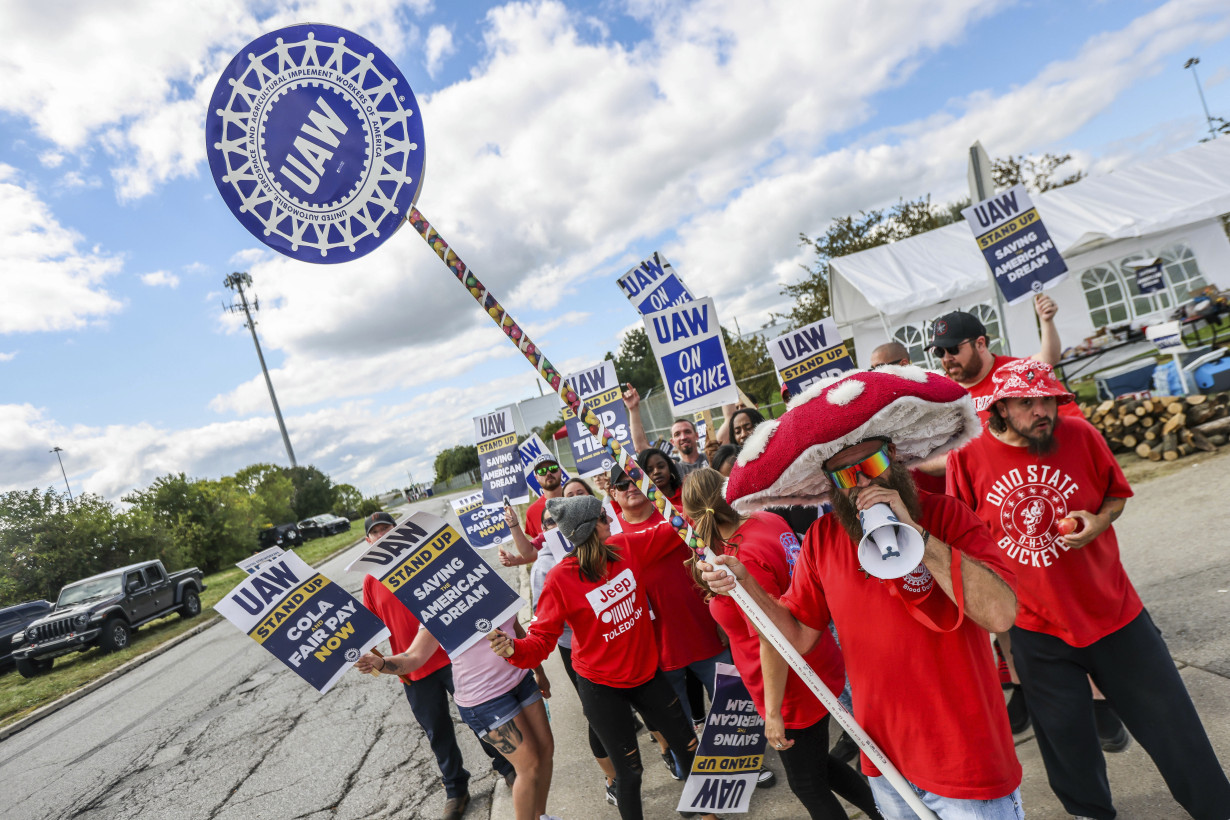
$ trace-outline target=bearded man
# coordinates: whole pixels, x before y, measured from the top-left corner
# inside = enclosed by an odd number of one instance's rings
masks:
[[[1011,634],[1011,649],[1051,787],[1068,812],[1078,817],[1111,820],[1115,815],[1095,720],[1096,708],[1085,675],[1091,677],[1128,729],[1151,756],[1176,800],[1197,820],[1224,820],[1230,812],[1230,787],[1165,644],[1123,568],[1113,525],[1133,492],[1100,433],[1082,418],[1065,418],[1058,410],[1075,399],[1053,376],[1048,364],[1018,359],[994,371],[987,433],[948,457],[948,493],[965,501],[988,525],[1003,555],[1013,563],[1020,607]]]
[[[833,503],[833,515],[824,515],[807,531],[788,591],[778,600],[766,593],[729,551],[715,562],[731,572],[801,654],[811,650],[832,619],[837,628],[855,701],[855,717],[909,782],[918,798],[941,818],[1013,820],[1023,817],[1019,791],[1021,774],[986,631],[1007,629],[1017,612],[1010,569],[982,523],[955,498],[917,491],[907,467],[965,443],[982,430],[967,392],[949,379],[917,368],[894,366],[871,372],[857,371],[811,385],[779,420],[761,423],[747,440],[727,483],[726,498],[740,512],[776,505]],[[923,543],[923,561],[903,578],[880,580],[861,569],[857,546],[863,537],[858,512],[887,503],[903,528],[915,529]],[[864,754],[860,762],[884,818],[914,819],[917,815]],[[702,576],[714,593],[729,593],[735,582],[720,568],[701,562]]]

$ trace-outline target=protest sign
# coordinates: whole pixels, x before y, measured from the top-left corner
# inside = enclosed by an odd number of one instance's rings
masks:
[[[716,667],[716,681],[711,705],[687,781],[677,808],[681,812],[711,813],[720,811],[726,813],[746,813],[762,766],[766,742],[764,723],[734,665],[718,663]]]
[[[829,316],[814,323],[788,332],[769,341],[767,345],[781,384],[787,387],[791,396],[800,394],[814,381],[854,369],[854,364],[843,343],[835,321]]]
[[[511,536],[503,516],[502,507],[484,507],[483,502],[483,492],[479,490],[451,501],[451,506],[458,518],[462,529],[472,546],[478,549],[489,548],[511,540]]]
[[[483,502],[489,506],[501,506],[506,495],[514,503],[526,503],[528,498],[520,455],[518,451],[511,407],[505,407],[497,411],[474,418],[478,453],[482,480]]]
[[[606,360],[595,366],[578,371],[566,377],[586,406],[599,417],[604,425],[622,446],[631,447],[631,438],[626,407],[623,403],[621,386],[617,380],[613,362]],[[609,471],[614,461],[603,445],[565,404],[563,410],[570,445],[579,475],[589,477]]]
[[[737,402],[737,394],[717,315],[711,298],[704,298],[673,308],[642,317],[667,390],[668,399],[676,416]]]
[[[270,564],[284,553],[282,548],[274,546],[247,557],[236,563],[236,566],[242,569],[248,574],[252,574]]]
[[[353,663],[366,651],[387,638],[390,633],[381,621],[344,589],[317,572],[292,552],[285,552],[270,563],[254,572],[213,607],[219,613],[322,693],[327,692]]]
[[[347,567],[347,571],[357,571],[372,575],[398,598],[454,659],[516,613],[525,603],[457,531],[443,520],[427,513],[416,513],[400,522]]]
[[[531,435],[517,447],[523,468],[524,479],[528,489],[536,495],[541,496],[543,492],[535,472],[539,464],[546,462],[558,464],[557,457],[547,446],[537,433]],[[561,485],[571,478],[560,464],[559,476]]]
[[[1006,303],[1010,305],[1017,304],[1066,278],[1067,267],[1044,226],[1024,186],[1018,184],[962,211],[991,270]]]
[[[1142,294],[1146,294],[1163,290],[1165,289],[1165,285],[1162,260],[1159,258],[1151,261],[1143,261],[1139,263],[1128,263],[1127,267],[1135,269],[1137,290]]]
[[[656,251],[652,257],[643,261],[618,279],[617,283],[625,295],[641,315],[646,315],[691,301],[693,296],[668,262]]]

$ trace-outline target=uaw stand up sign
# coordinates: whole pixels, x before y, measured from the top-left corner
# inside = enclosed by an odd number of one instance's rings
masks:
[[[211,170],[224,200],[244,226],[263,243],[303,261],[334,263],[354,259],[375,249],[397,229],[419,195],[425,161],[423,130],[416,99],[397,66],[363,37],[328,25],[300,25],[272,32],[256,39],[230,61],[212,95],[206,125],[207,151]]]
[[[210,167],[225,203],[257,239],[284,254],[306,262],[332,263],[354,259],[375,249],[406,219],[501,331],[627,473],[634,467],[629,451],[415,206],[424,169],[423,134],[417,103],[405,79],[390,60],[363,37],[328,25],[298,25],[262,35],[243,49],[226,68],[211,99],[206,128]],[[888,758],[841,707],[838,700],[739,584],[731,596],[911,807],[924,820],[935,819]],[[645,475],[638,486],[689,547],[714,559],[706,544]],[[484,627],[498,621],[483,615]]]

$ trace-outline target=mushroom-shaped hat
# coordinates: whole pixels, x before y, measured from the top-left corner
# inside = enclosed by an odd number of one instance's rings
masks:
[[[872,371],[853,371],[815,383],[788,404],[787,412],[777,420],[760,423],[746,441],[726,485],[726,499],[741,513],[770,506],[814,505],[826,500],[833,487],[823,468],[824,462],[841,450],[865,440],[880,437],[892,440],[896,446],[896,461],[907,466],[959,447],[976,437],[982,428],[967,390],[945,376],[913,366],[892,365]]]

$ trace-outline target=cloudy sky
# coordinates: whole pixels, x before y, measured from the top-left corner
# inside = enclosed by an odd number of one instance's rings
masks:
[[[433,0],[203,0],[189,5],[145,0],[7,2],[0,24],[0,414],[0,489],[63,486],[51,446],[61,446],[72,487],[115,498],[170,471],[215,478],[257,461],[287,463],[250,337],[237,318],[223,314],[223,278],[234,269],[250,271],[260,303],[259,330],[297,457],[369,492],[429,478],[436,451],[472,439],[472,415],[539,393],[532,372],[411,228],[405,228],[369,256],[343,265],[312,266],[264,250],[226,210],[208,170],[203,129],[207,101],[223,67],[243,45],[268,30],[299,22],[326,22],[364,34],[396,60],[422,104],[428,168],[418,206],[554,361],[565,370],[598,361],[638,319],[614,284],[614,278],[656,250],[668,258],[696,293],[714,297],[724,322],[752,330],[784,306],[779,291],[808,261],[796,237],[822,232],[832,218],[928,193],[941,202],[965,195],[966,146],[979,138],[993,156],[1069,151],[1093,174],[1193,145],[1205,125],[1186,57],[1196,56],[1212,113],[1230,115],[1230,9],[1223,0],[837,2],[682,0],[493,3]]]

